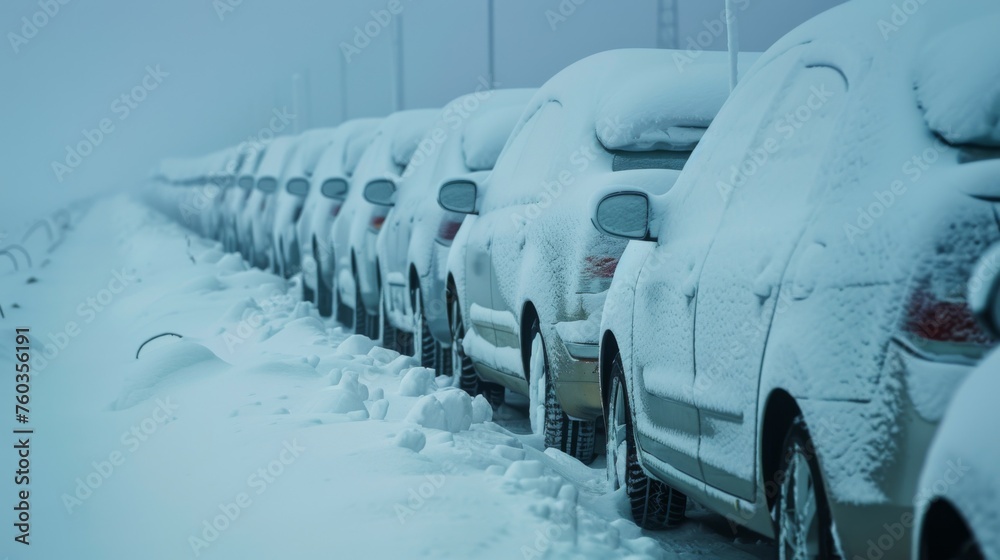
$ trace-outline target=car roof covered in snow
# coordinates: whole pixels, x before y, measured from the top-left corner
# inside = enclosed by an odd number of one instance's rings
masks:
[[[707,51],[692,54],[666,49],[619,49],[598,53],[571,64],[546,82],[532,100],[515,130],[515,135],[536,110],[550,101],[558,101],[568,112],[563,121],[587,126],[587,134],[595,134],[607,149],[654,150],[669,139],[666,132],[671,128],[707,127],[728,96],[729,59],[727,53]],[[740,53],[739,69],[745,72],[760,55],[756,53]]]
[[[257,170],[257,177],[271,177],[277,179],[281,177],[284,169],[290,159],[295,146],[296,136],[279,136],[272,141],[265,152]]]
[[[916,81],[917,95],[928,125],[932,130],[952,144],[969,144],[1000,148],[1000,12],[955,26],[924,45]]]
[[[310,177],[315,169],[319,159],[322,154],[335,138],[334,134],[336,129],[332,127],[311,129],[303,132],[296,138],[294,150],[284,170],[284,175],[289,178],[296,177]]]
[[[502,97],[495,100],[496,105],[491,105],[483,111],[471,115],[463,132],[462,145],[465,167],[470,171],[492,170],[511,132],[522,114],[527,103],[537,90],[531,89],[519,89],[517,90],[496,90],[492,95]]]
[[[312,177],[313,181],[321,182],[331,178],[349,178],[357,164],[365,148],[369,145],[381,119],[373,118],[349,120],[337,126],[333,133],[332,141],[326,146],[317,163]]]
[[[417,109],[396,112],[388,116],[382,124],[382,130],[391,134],[391,156],[395,164],[405,168],[414,152],[418,143],[433,123],[439,111],[435,109]]]

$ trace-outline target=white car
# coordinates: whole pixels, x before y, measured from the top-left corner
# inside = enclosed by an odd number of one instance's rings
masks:
[[[279,273],[287,278],[299,272],[301,265],[300,246],[298,240],[297,222],[303,211],[305,201],[310,191],[311,179],[320,157],[334,139],[335,128],[318,128],[305,131],[296,137],[295,146],[279,182],[279,188],[275,194],[272,233],[273,258]]]
[[[983,154],[999,144],[1000,91],[995,82],[999,4],[986,0],[923,4],[893,31],[876,23],[893,13],[894,0],[869,0],[842,4],[801,25],[774,44],[742,78],[671,189],[661,196],[622,192],[593,200],[594,221],[606,231],[632,239],[618,265],[603,313],[600,364],[607,425],[609,478],[613,487],[623,487],[635,521],[646,528],[664,528],[682,520],[687,496],[736,524],[777,540],[780,558],[910,558],[914,496],[926,450],[953,390],[994,343],[973,318],[965,297],[968,276],[982,250],[1000,238],[995,204],[976,193],[996,188],[1000,162]]]
[[[484,394],[495,406],[502,402],[505,388],[529,397],[533,428],[545,434],[545,443],[589,463],[595,456],[596,421],[602,413],[597,367],[599,318],[615,267],[627,241],[598,232],[590,220],[589,202],[595,192],[610,185],[625,188],[643,187],[656,194],[669,189],[691,151],[728,96],[728,59],[724,53],[704,53],[687,68],[674,65],[675,51],[653,49],[607,51],[576,62],[549,80],[531,100],[482,190],[469,181],[442,186],[439,199],[445,210],[468,213],[448,258],[453,346],[453,368],[467,392]]]
[[[952,398],[927,456],[915,499],[916,513],[913,553],[913,560],[1000,560],[1000,445],[994,436],[983,435],[981,431],[1000,426],[1000,409],[995,405],[996,396],[1000,394],[1000,351],[994,350],[968,377]],[[995,245],[981,259],[969,282],[969,301],[974,311],[995,337],[1000,338],[1000,245]],[[1000,204],[1000,189],[994,184],[993,192],[985,197]]]
[[[297,226],[297,233],[303,264],[303,300],[316,302],[320,316],[330,317],[333,309],[333,253],[330,238],[331,227],[340,210],[347,195],[350,180],[364,151],[370,144],[380,119],[355,119],[343,123],[336,128],[333,141],[320,157],[310,181],[311,187],[304,203],[304,209]],[[350,325],[351,317],[337,318]]]
[[[237,223],[241,241],[244,247],[248,262],[255,267],[276,269],[277,264],[273,258],[272,231],[274,212],[274,198],[285,167],[293,152],[296,136],[280,136],[270,142],[257,169],[254,188],[250,193],[239,217]]]
[[[374,339],[379,337],[380,328],[378,272],[376,268],[375,241],[387,213],[387,208],[369,203],[364,196],[365,187],[371,182],[377,181],[385,185],[394,183],[404,171],[420,140],[433,122],[439,110],[422,109],[396,112],[388,116],[380,123],[370,144],[364,152],[351,179],[349,191],[339,214],[331,228],[331,245],[335,258],[335,304],[338,309],[338,317],[348,314],[338,308],[346,306],[354,310],[354,331]]]
[[[241,215],[255,184],[255,176],[266,149],[267,142],[245,142],[240,145],[240,151],[244,156],[235,174],[235,180],[236,188],[227,189],[223,195],[222,209],[221,211],[224,231],[223,244],[227,251],[240,251],[248,261],[250,255],[246,250],[246,246],[241,241],[239,223]]]
[[[383,307],[389,327],[405,333],[402,338],[413,340],[413,354],[426,367],[437,368],[439,373],[450,373],[450,334],[445,295],[447,254],[464,216],[446,211],[437,204],[437,193],[442,182],[465,179],[472,174],[483,177],[492,169],[509,135],[535,90],[529,89],[480,91],[460,97],[447,104],[422,140],[391,199],[380,203],[392,206],[377,240],[378,267],[381,273]]]

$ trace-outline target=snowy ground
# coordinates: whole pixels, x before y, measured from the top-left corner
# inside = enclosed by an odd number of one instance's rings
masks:
[[[11,435],[0,453],[4,538],[0,554],[18,559],[339,558],[770,558],[774,548],[745,532],[735,533],[726,521],[692,506],[689,523],[669,533],[643,533],[629,520],[623,493],[606,494],[602,458],[589,468],[554,450],[542,451],[540,438],[527,433],[524,411],[504,406],[493,421],[486,401],[472,399],[414,363],[319,318],[311,304],[297,302],[298,286],[245,264],[138,203],[116,197],[98,201],[43,265],[0,277],[4,348],[12,348],[14,327],[30,327],[33,372],[31,388],[30,547],[13,542],[11,509],[17,490],[10,475],[17,461]],[[13,410],[14,378],[5,374],[0,393]],[[135,351],[148,337],[165,332],[179,333],[148,343],[137,360]],[[12,351],[5,350],[0,359],[5,372],[13,368]],[[17,428],[12,410],[4,426]]]

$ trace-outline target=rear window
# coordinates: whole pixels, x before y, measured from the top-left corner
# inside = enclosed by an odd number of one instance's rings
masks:
[[[691,151],[677,151],[660,150],[656,151],[633,152],[629,151],[613,151],[612,172],[645,169],[653,169],[682,170],[685,164],[691,155]]]

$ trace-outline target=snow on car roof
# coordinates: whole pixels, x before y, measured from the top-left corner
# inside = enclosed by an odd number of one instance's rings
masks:
[[[350,177],[363,150],[367,147],[381,119],[367,118],[349,120],[336,127],[333,133],[332,141],[327,145],[316,164],[312,179],[321,181],[335,177]]]
[[[991,147],[1000,147],[1000,32],[1000,14],[994,14],[952,27],[926,45],[922,53],[916,81],[917,95],[929,127],[949,142],[955,144],[973,144]]]
[[[465,166],[471,171],[489,170],[493,168],[510,134],[523,112],[526,104],[534,90],[517,90],[523,92],[524,97],[522,101],[494,108],[471,117],[464,131],[462,147],[464,156]]]
[[[422,137],[431,126],[440,110],[434,109],[419,109],[395,112],[387,117],[382,126],[384,131],[392,135],[391,146],[391,155],[395,164],[402,167],[407,165]]]
[[[263,158],[258,167],[257,172],[257,176],[268,176],[276,178],[280,177],[285,166],[294,147],[296,138],[295,136],[280,136],[273,140],[264,154]]]
[[[632,78],[622,82],[603,99],[597,112],[596,123],[613,123],[615,126],[598,126],[598,139],[604,147],[610,150],[645,151],[659,149],[692,149],[729,96],[729,56],[720,52],[705,52],[692,62],[671,56],[672,61],[645,72],[637,72]],[[748,68],[760,55],[756,53],[740,53],[740,65]]]
[[[566,123],[587,123],[588,134],[595,134],[610,149],[644,149],[629,142],[646,142],[663,135],[659,130],[671,127],[707,126],[728,95],[728,54],[721,52],[702,51],[692,55],[686,52],[663,49],[616,49],[595,54],[568,66],[546,82],[527,108],[512,136],[517,133],[535,111],[549,101],[558,100],[571,112],[563,117]],[[743,52],[739,58],[741,71],[745,71],[760,54]]]
[[[284,171],[285,175],[307,177],[311,176],[323,151],[332,143],[335,138],[334,133],[336,129],[331,127],[306,130],[296,138],[294,149]]]

